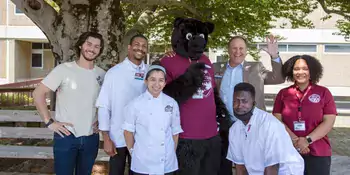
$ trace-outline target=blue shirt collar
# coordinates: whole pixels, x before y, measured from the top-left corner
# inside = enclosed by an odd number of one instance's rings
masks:
[[[226,68],[229,68],[229,69],[234,69],[235,67],[232,67],[230,66],[229,61],[227,62]],[[244,59],[240,65],[242,68],[245,61]],[[237,66],[236,67],[237,67]]]

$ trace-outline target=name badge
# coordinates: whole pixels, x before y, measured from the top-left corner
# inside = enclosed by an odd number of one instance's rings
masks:
[[[192,99],[203,99],[203,92],[199,91],[196,92],[198,93],[193,94]]]
[[[138,72],[140,73],[135,73],[135,77],[134,78],[138,80],[144,80],[144,73],[142,72]]]
[[[294,121],[294,131],[305,131],[306,129],[305,125],[305,121]]]

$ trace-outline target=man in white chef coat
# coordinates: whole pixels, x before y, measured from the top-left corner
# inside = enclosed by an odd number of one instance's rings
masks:
[[[233,111],[235,116],[238,120],[231,126],[229,133],[229,146],[227,158],[229,160],[236,164],[236,175],[248,174],[252,175],[303,175],[304,169],[304,163],[302,158],[294,147],[290,138],[283,124],[271,114],[259,109],[255,107],[255,89],[250,83],[239,83],[234,87],[233,106]]]

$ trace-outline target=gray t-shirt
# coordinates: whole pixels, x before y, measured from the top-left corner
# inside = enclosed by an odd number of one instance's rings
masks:
[[[95,103],[97,98],[104,78],[105,72],[104,70],[96,66],[92,70],[83,68],[78,65],[74,62],[68,62],[61,64],[54,68],[42,82],[45,85],[53,91],[57,90],[56,107],[55,119],[58,121],[72,123],[73,127],[66,126],[67,129],[73,133],[76,137],[83,136],[87,136],[93,134],[93,124],[97,119],[97,113]]]

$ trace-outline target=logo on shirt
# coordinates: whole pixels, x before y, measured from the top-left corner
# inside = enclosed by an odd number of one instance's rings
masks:
[[[310,95],[308,99],[309,99],[310,102],[315,103],[319,103],[320,101],[320,95],[316,94],[311,94],[313,95]]]
[[[209,70],[204,70],[204,76],[205,74],[204,78],[203,85],[201,89],[199,89],[197,93],[203,94],[203,97],[206,98],[211,94],[212,90],[212,79],[208,71]]]
[[[169,105],[168,104],[165,108],[165,112],[172,112],[173,111],[173,107]]]
[[[96,79],[99,85],[102,86],[103,82],[103,78],[102,80],[101,76],[98,76]]]

